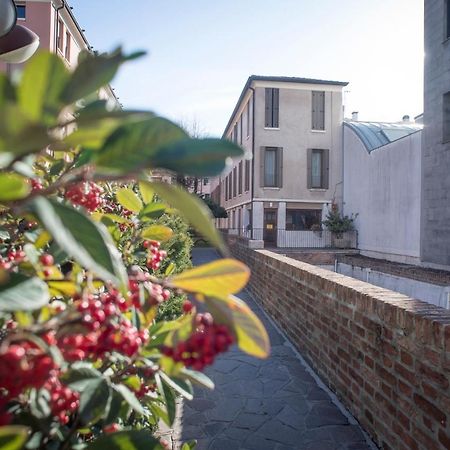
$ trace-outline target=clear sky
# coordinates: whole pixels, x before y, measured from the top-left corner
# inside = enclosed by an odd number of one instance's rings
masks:
[[[221,135],[241,91],[249,75],[276,75],[318,78],[351,82],[345,91],[346,116],[355,110],[360,111],[360,120],[397,121],[406,113],[413,117],[423,111],[423,0],[138,0],[70,0],[74,12],[94,48],[105,51],[121,43],[127,51],[143,49],[150,53],[143,59],[125,66],[113,84],[125,108],[147,108],[177,121],[196,122],[201,130],[211,135]]]

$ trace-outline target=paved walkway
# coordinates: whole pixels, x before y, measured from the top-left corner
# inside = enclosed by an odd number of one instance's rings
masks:
[[[253,450],[368,450],[372,448],[367,442],[359,426],[349,423],[348,419],[332,401],[328,393],[321,389],[286,340],[261,311],[247,293],[243,292],[238,296],[246,301],[264,323],[270,337],[272,349],[270,359],[260,360],[247,356],[235,348],[220,358],[206,372],[216,384],[215,392],[197,388],[194,400],[180,405],[178,424],[172,436],[175,450],[179,448],[179,443],[192,439],[198,439],[197,450],[227,450],[244,449]],[[195,249],[194,254],[194,264],[200,264],[218,258],[212,249]]]

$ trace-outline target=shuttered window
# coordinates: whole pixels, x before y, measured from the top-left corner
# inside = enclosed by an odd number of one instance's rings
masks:
[[[250,135],[250,99],[247,105],[247,117],[246,115],[247,120],[246,122],[247,134],[246,134],[248,138]]]
[[[279,88],[265,88],[265,128],[279,128]]]
[[[250,188],[250,162],[249,160],[245,160],[245,192],[248,192]]]
[[[260,185],[263,187],[282,187],[283,158],[282,154],[283,150],[282,148],[272,147],[263,147],[261,153],[261,164]]]
[[[236,197],[237,195],[237,167],[234,167],[233,172],[233,197]]]
[[[308,189],[329,189],[329,150],[325,149],[308,149],[307,160],[307,185]]]
[[[238,140],[238,135],[237,124],[235,124],[233,130],[233,142],[237,144]]]
[[[240,131],[240,139],[239,141],[241,146],[243,142],[243,118],[241,113],[240,120],[240,127],[239,125]]]
[[[228,199],[228,176],[227,176],[224,181],[225,189],[225,201],[229,200]]]
[[[229,199],[231,199],[233,195],[232,194],[232,172],[230,172],[229,177]]]
[[[240,161],[238,167],[238,194],[242,194],[243,182],[243,163],[244,162]]]
[[[443,142],[449,142],[450,140],[450,92],[448,92],[444,94],[443,99]]]
[[[325,91],[312,91],[312,130],[325,130]]]

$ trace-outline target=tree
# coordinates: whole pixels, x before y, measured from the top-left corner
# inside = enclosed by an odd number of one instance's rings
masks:
[[[178,256],[186,247],[173,241],[181,217],[215,246],[224,251],[222,240],[212,225],[212,214],[199,199],[176,186],[150,181],[148,174],[155,167],[192,176],[214,176],[225,167],[225,158],[241,155],[241,150],[231,143],[213,139],[191,139],[183,129],[164,118],[142,111],[108,110],[106,102],[92,98],[97,90],[112,79],[121,64],[141,54],[124,55],[119,49],[111,54],[82,54],[76,70],[70,73],[58,56],[43,51],[30,60],[18,85],[0,74],[0,282],[0,440],[5,448],[53,449],[57,450],[118,448],[137,449],[161,449],[166,445],[152,434],[160,419],[172,425],[175,415],[175,396],[193,397],[192,382],[211,388],[213,384],[201,371],[233,343],[253,356],[267,357],[269,341],[262,324],[245,304],[232,296],[245,286],[250,273],[244,264],[230,258],[195,268],[177,267]],[[175,320],[156,322],[160,307],[173,296],[185,293],[193,298],[183,303],[183,315]],[[76,125],[76,131],[64,138],[63,130]],[[196,311],[200,303],[203,313]]]

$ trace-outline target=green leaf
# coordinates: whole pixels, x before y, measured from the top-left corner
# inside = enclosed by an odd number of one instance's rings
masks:
[[[0,152],[8,152],[14,156],[18,156],[41,151],[43,149],[53,142],[53,139],[49,137],[46,126],[36,123],[32,123],[23,111],[15,104],[6,103],[3,105],[0,104]],[[6,159],[2,159],[2,165],[9,163]]]
[[[165,374],[164,372],[160,371],[159,374],[162,379],[171,387],[181,395],[188,400],[193,400],[193,391],[192,386],[189,380],[185,381],[177,378],[172,378]]]
[[[31,311],[39,309],[48,304],[50,296],[46,283],[37,277],[29,278],[22,274],[14,273],[10,273],[8,281],[4,284],[0,284],[0,311],[4,312],[23,311]]]
[[[159,149],[157,153],[153,156],[151,161],[152,167],[169,169],[175,172],[187,175],[201,177],[218,175],[225,169],[227,157],[239,157],[243,155],[243,150],[235,144],[227,140],[215,139],[209,138],[207,139],[189,139],[181,140],[171,145]]]
[[[164,183],[154,182],[149,185],[157,194],[173,207],[177,209],[182,217],[189,223],[212,244],[221,250],[225,252],[225,246],[213,223],[213,218],[210,211],[201,200],[176,186]]]
[[[143,183],[139,182],[139,189],[143,200],[146,205],[148,204],[152,204],[154,195],[154,191],[152,190],[150,185],[147,183]]]
[[[262,323],[249,307],[241,300],[233,296],[226,298],[215,298],[209,297],[205,300],[208,310],[212,313],[214,317],[227,324],[234,330],[238,345],[241,350],[253,356],[260,358],[268,358],[270,351],[270,342],[266,331]]]
[[[169,425],[172,426],[175,420],[176,414],[176,405],[174,393],[167,383],[161,379],[159,373],[155,373],[155,379],[158,390],[162,398],[167,410]]]
[[[12,173],[0,173],[0,201],[12,201],[25,198],[31,191],[31,187],[25,178],[20,175]]]
[[[158,440],[155,439],[150,431],[146,430],[131,430],[129,431],[120,431],[116,433],[106,434],[102,435],[93,442],[87,445],[86,450],[164,450]]]
[[[143,207],[143,204],[139,197],[134,193],[132,189],[126,188],[120,188],[116,193],[116,197],[118,202],[125,208],[132,212],[139,213]]]
[[[33,207],[39,219],[56,242],[65,252],[86,268],[94,272],[103,279],[119,282],[125,287],[127,277],[120,255],[115,247],[107,230],[100,224],[96,224],[78,210],[55,201],[40,197],[36,197],[33,202]]]
[[[62,99],[69,104],[88,96],[107,84],[111,82],[121,64],[128,60],[136,58],[142,55],[143,53],[127,56],[123,55],[120,48],[110,54],[104,54],[96,55],[86,52],[80,54],[79,62],[75,70],[72,74],[62,94]]]
[[[3,450],[19,450],[23,448],[28,437],[29,433],[29,429],[24,426],[15,425],[6,426],[0,427],[0,448]]]
[[[161,225],[152,225],[142,230],[141,235],[143,239],[155,240],[161,242],[169,240],[173,235],[173,231],[169,228],[165,226]]]
[[[113,385],[113,389],[117,391],[123,398],[133,409],[135,412],[141,415],[145,415],[145,411],[144,409],[135,395],[128,387],[122,384],[118,385]]]
[[[97,380],[102,378],[102,373],[95,369],[90,363],[80,362],[75,362],[68,371],[64,373],[61,377],[62,382],[70,388],[77,391],[82,392],[91,381],[97,379]]]
[[[140,211],[139,216],[139,218],[144,220],[147,219],[157,219],[162,216],[165,212],[167,208],[165,204],[159,203],[149,203]]]
[[[181,450],[193,450],[195,449],[197,445],[197,441],[196,440],[192,440],[187,442],[186,442],[182,444]]]
[[[109,172],[120,173],[127,173],[152,167],[151,164],[152,158],[157,151],[161,148],[182,139],[186,139],[186,133],[179,127],[168,120],[158,117],[154,117],[147,120],[138,122],[128,123],[118,128],[111,134],[97,154],[96,163],[99,168]]]
[[[34,56],[26,65],[18,90],[18,99],[21,108],[32,121],[38,122],[43,119],[47,123],[55,122],[61,105],[60,97],[61,93],[65,86],[69,77],[69,73],[61,59],[55,54],[45,51],[41,51]]]
[[[112,392],[108,382],[104,378],[88,380],[80,394],[80,399],[79,414],[83,424],[86,425],[93,424],[97,422],[108,415],[111,402]]]
[[[184,377],[197,384],[210,390],[214,390],[214,383],[208,376],[201,372],[192,370],[191,369],[183,368],[181,371],[181,373]]]
[[[16,93],[15,88],[8,77],[5,73],[0,73],[0,107],[3,105],[7,102],[14,102],[16,99]]]
[[[246,265],[234,259],[222,259],[193,268],[169,279],[169,283],[174,287],[193,293],[199,293],[211,296],[226,297],[230,294],[236,293],[243,289],[249,280],[250,272]]]

